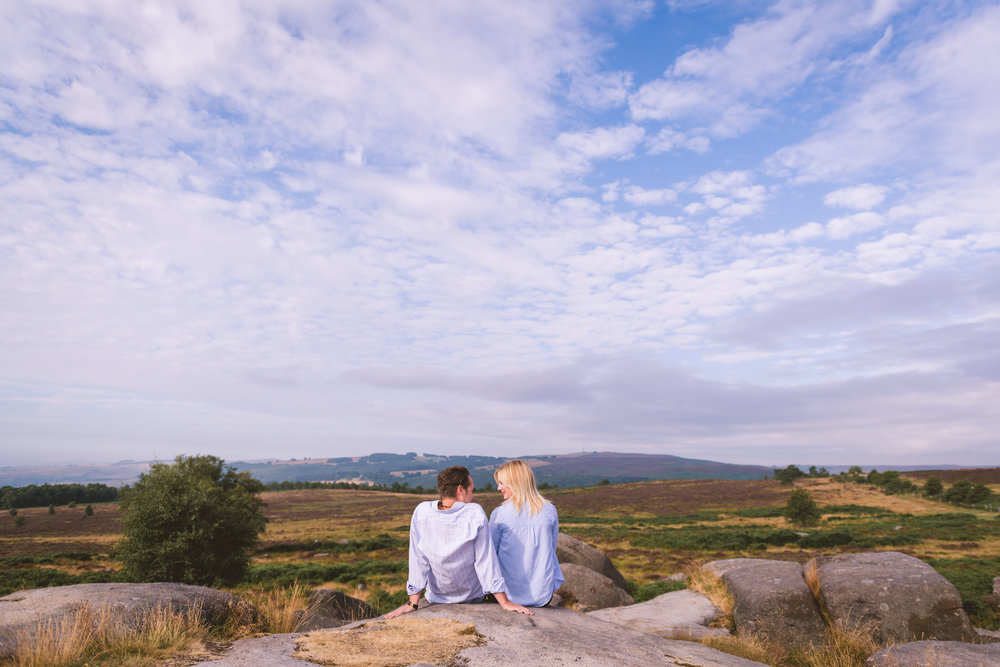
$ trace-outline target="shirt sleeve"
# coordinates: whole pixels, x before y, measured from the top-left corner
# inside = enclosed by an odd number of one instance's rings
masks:
[[[482,518],[481,524],[477,527],[474,543],[475,561],[475,568],[484,592],[488,593],[507,592],[506,583],[501,573],[497,556],[490,533],[490,527],[486,520],[485,513],[480,510]]]
[[[407,584],[407,594],[412,595],[419,594],[427,587],[430,569],[428,560],[421,546],[421,538],[419,531],[418,513],[421,511],[419,506],[415,509],[411,520],[409,546],[409,559],[408,564],[409,568]]]
[[[500,542],[501,530],[499,513],[500,515],[500,507],[496,507],[490,515],[489,526],[490,535],[494,551],[499,555],[500,547]]]

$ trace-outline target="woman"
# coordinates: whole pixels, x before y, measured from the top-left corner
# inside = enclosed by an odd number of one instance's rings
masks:
[[[545,606],[564,580],[556,554],[559,530],[556,508],[539,494],[531,468],[521,459],[505,462],[493,474],[505,501],[491,513],[490,530],[502,574],[506,582],[510,601],[529,607]]]

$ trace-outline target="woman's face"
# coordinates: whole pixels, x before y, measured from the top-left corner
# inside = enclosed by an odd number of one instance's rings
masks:
[[[510,488],[505,485],[501,479],[497,479],[497,485],[498,491],[500,491],[505,501],[510,499],[512,497],[513,493]]]

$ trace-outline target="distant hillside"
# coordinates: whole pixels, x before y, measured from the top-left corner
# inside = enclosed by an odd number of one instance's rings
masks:
[[[452,465],[464,465],[471,470],[477,485],[493,484],[492,471],[510,457],[421,455],[409,454],[379,454],[350,458],[312,459],[297,461],[258,463],[234,462],[235,467],[246,470],[265,483],[275,481],[352,481],[391,485],[395,483],[435,488],[437,470]],[[594,485],[605,479],[612,483],[669,479],[760,479],[773,473],[770,467],[730,464],[665,455],[627,454],[608,452],[595,452],[567,455],[535,456],[521,456],[531,463],[539,484],[557,485],[561,487]]]
[[[265,483],[288,481],[347,481],[373,484],[419,486],[430,489],[436,487],[436,472],[450,465],[464,465],[472,470],[477,485],[493,484],[492,471],[510,457],[421,455],[411,452],[404,454],[377,453],[365,456],[262,461],[229,461],[238,470],[246,470]],[[730,464],[706,460],[688,459],[670,455],[603,452],[589,452],[564,455],[520,456],[530,461],[539,483],[562,487],[594,485],[605,479],[612,483],[676,479],[710,479],[741,480],[760,479],[773,474],[773,467]],[[112,464],[46,466],[0,466],[0,486],[22,486],[30,484],[81,483],[95,482],[115,486],[131,483],[148,468],[150,462],[123,461]],[[907,474],[916,477],[939,476],[947,482],[963,478],[979,483],[1000,483],[1000,469],[946,470],[928,471]],[[915,466],[878,466],[880,470],[911,471]],[[826,466],[831,473],[839,472],[839,466]]]
[[[378,453],[365,456],[254,462],[234,461],[227,462],[239,470],[249,472],[264,483],[288,481],[343,481],[372,484],[419,486],[435,489],[437,471],[452,464],[469,467],[478,486],[493,485],[492,470],[511,457],[420,455],[412,452],[405,454]],[[760,479],[773,473],[771,467],[730,464],[672,456],[605,452],[594,452],[565,455],[520,456],[531,463],[539,484],[557,485],[561,487],[594,485],[605,479],[612,483],[670,479]],[[0,486],[22,486],[30,484],[81,483],[97,482],[115,486],[131,483],[148,468],[149,462],[125,461],[113,464],[88,465],[0,467]]]

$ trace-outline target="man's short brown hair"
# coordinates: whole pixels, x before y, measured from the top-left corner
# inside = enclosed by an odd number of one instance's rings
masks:
[[[439,492],[441,498],[455,498],[457,495],[457,487],[462,486],[468,488],[471,481],[471,476],[469,470],[463,466],[458,465],[446,468],[439,472],[437,479],[437,485]]]

